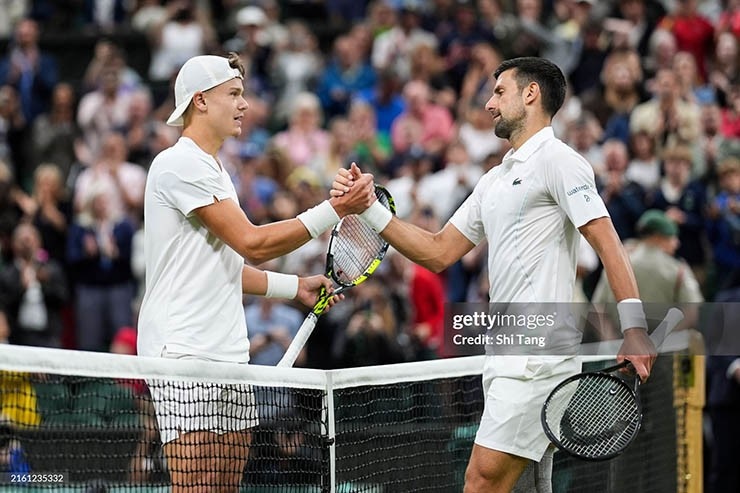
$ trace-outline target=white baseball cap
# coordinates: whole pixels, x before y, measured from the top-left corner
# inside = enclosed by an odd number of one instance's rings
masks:
[[[219,56],[205,55],[190,58],[181,68],[176,78],[174,87],[176,108],[168,118],[167,124],[173,126],[183,126],[182,116],[189,105],[195,93],[205,91],[235,78],[243,78],[239,70],[230,66],[227,58]]]

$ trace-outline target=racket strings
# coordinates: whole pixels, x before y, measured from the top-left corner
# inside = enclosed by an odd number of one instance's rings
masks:
[[[349,284],[361,277],[382,252],[385,247],[386,243],[373,229],[360,220],[358,216],[346,216],[336,232],[332,242],[333,265],[335,276],[341,281]]]
[[[571,382],[558,390],[550,399],[546,408],[546,421],[548,426],[566,449],[580,456],[596,458],[612,454],[627,446],[639,428],[640,411],[633,395],[625,385],[621,385],[614,379],[605,375],[593,374]]]

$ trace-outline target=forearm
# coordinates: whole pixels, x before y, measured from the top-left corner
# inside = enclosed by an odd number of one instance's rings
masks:
[[[452,227],[448,224],[440,233],[433,233],[412,224],[399,220],[395,216],[382,232],[381,236],[385,239],[405,257],[433,272],[441,272],[470,250],[474,245],[468,241],[467,249],[461,252],[449,247],[446,237],[445,231]],[[458,247],[465,244],[465,242],[458,242]]]
[[[242,291],[246,294],[265,296],[267,289],[267,277],[265,271],[255,268],[251,266],[245,265],[242,271]]]
[[[254,230],[243,237],[243,243],[237,250],[242,256],[254,264],[259,264],[288,254],[311,240],[311,236],[306,228],[300,220],[294,218],[258,226],[254,226]]]
[[[617,301],[632,298],[639,298],[639,292],[630,261],[622,243],[617,235],[609,218],[598,218],[579,228],[581,232],[597,253],[602,262],[607,279]]]

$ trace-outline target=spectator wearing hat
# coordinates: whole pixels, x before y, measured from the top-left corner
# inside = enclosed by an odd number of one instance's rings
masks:
[[[707,235],[713,251],[713,259],[716,276],[717,288],[721,290],[729,288],[733,284],[737,284],[740,276],[740,159],[733,157],[728,157],[719,163],[717,170],[720,191],[709,205],[707,215]]]
[[[264,28],[268,21],[266,14],[259,6],[248,6],[239,10],[236,15],[237,33],[223,44],[224,51],[239,53],[242,58],[250,60],[251,64],[248,71],[262,81],[266,85],[269,78],[269,63],[272,57],[273,49],[271,41]]]
[[[696,303],[704,301],[698,282],[685,260],[674,257],[680,242],[678,238],[679,226],[661,210],[649,209],[639,217],[636,228],[639,239],[627,242],[626,247],[636,278],[641,297],[645,302],[660,303]],[[615,302],[611,291],[608,287],[606,276],[602,274],[591,301],[599,303]]]

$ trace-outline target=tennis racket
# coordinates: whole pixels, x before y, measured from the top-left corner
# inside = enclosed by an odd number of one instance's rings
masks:
[[[323,288],[317,302],[302,324],[286,352],[277,365],[279,367],[291,367],[311,334],[320,316],[326,308],[331,298],[365,281],[377,268],[385,255],[389,245],[382,237],[356,215],[347,215],[332,230],[326,258],[326,276],[332,279],[339,287],[330,295]],[[396,209],[393,198],[385,188],[375,184],[375,193],[379,202],[395,215]]]
[[[564,380],[550,393],[541,410],[541,422],[547,436],[559,449],[579,458],[596,461],[610,459],[622,453],[635,439],[640,429],[643,417],[640,396],[640,379],[636,374],[630,383],[614,374],[621,369],[631,365],[628,360],[599,371],[581,373]],[[683,313],[675,308],[671,308],[664,319],[649,337],[658,349],[665,338],[683,318]]]

